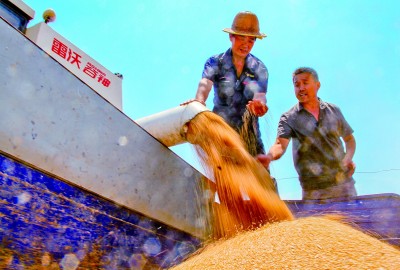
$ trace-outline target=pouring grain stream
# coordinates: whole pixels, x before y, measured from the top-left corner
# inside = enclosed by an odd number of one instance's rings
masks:
[[[199,114],[186,124],[186,140],[194,145],[200,160],[207,174],[214,176],[215,190],[218,195],[219,203],[212,203],[211,211],[212,219],[212,238],[230,237],[241,231],[254,229],[267,223],[285,220],[293,220],[293,216],[290,210],[274,191],[274,185],[268,172],[247,150],[239,134],[234,130],[219,116],[212,112],[205,111]]]

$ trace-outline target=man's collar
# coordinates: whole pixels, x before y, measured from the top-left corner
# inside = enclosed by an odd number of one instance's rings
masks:
[[[321,109],[325,109],[326,107],[326,105],[324,101],[323,101],[319,98],[318,97],[319,104],[319,108]],[[297,104],[297,108],[296,106],[297,111],[299,111],[305,108],[304,107],[299,101]]]
[[[233,68],[232,54],[232,50],[230,47],[226,52],[221,55],[220,60],[224,67],[228,67],[227,65],[229,64],[229,68]],[[252,72],[254,72],[254,63],[252,55],[250,53],[246,56],[245,61],[245,69],[249,69]]]

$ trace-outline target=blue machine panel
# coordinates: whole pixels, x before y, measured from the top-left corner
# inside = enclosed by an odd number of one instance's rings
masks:
[[[381,240],[400,247],[400,196],[397,194],[373,194],[371,195],[359,196],[349,199],[344,198],[321,200],[315,200],[301,201],[299,200],[287,201],[288,206],[297,217],[318,216],[330,214],[342,215],[349,223],[367,233]]]
[[[202,241],[192,236],[109,201],[89,192],[68,184],[0,154],[0,265],[9,269],[18,269],[22,266],[26,266],[60,264],[75,264],[88,269],[160,269],[169,267],[177,263],[199,248]]]

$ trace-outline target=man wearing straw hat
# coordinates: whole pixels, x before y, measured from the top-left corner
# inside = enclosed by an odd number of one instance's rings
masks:
[[[267,36],[260,32],[258,18],[254,13],[247,11],[242,11],[237,14],[234,19],[231,28],[226,28],[222,31],[229,33],[229,38],[232,46],[225,52],[211,57],[206,61],[201,79],[198,85],[197,92],[195,98],[181,104],[184,105],[194,101],[198,101],[204,105],[213,86],[214,88],[214,106],[213,111],[219,115],[233,128],[240,133],[244,123],[243,117],[247,109],[251,114],[249,126],[250,128],[250,136],[254,136],[255,145],[248,145],[249,152],[253,155],[265,153],[259,128],[258,118],[264,115],[268,110],[266,103],[266,96],[268,80],[268,72],[266,67],[262,61],[250,53],[254,45],[257,38],[261,39]],[[250,152],[250,148],[255,149]]]

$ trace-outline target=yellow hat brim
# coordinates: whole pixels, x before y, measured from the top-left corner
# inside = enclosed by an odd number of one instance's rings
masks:
[[[263,38],[267,37],[267,35],[263,33],[255,33],[241,32],[237,32],[233,30],[230,28],[224,28],[226,29],[221,30],[227,33],[233,34],[235,35],[250,36],[255,37],[259,39],[263,39]]]

